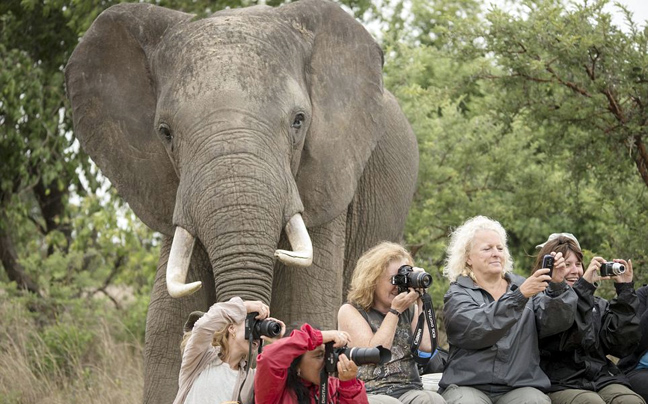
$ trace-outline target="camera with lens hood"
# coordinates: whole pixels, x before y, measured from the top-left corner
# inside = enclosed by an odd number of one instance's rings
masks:
[[[325,343],[325,368],[327,373],[334,374],[337,370],[337,365],[339,360],[339,356],[343,354],[347,356],[348,359],[354,362],[357,366],[368,364],[384,364],[391,360],[391,351],[381,346],[379,346],[372,348],[351,348],[347,347],[335,348],[333,346],[333,342]]]
[[[432,276],[425,272],[415,272],[410,265],[403,265],[398,270],[397,274],[391,277],[391,284],[398,286],[398,292],[400,293],[407,292],[409,288],[419,289],[420,288],[428,288],[432,283]]]
[[[282,328],[281,323],[274,320],[268,319],[259,320],[254,318],[260,314],[257,312],[253,312],[248,314],[245,320],[245,340],[259,340],[263,336],[271,338],[278,337],[281,333]]]

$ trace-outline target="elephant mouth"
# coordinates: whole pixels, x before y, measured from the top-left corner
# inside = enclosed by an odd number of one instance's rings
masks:
[[[167,266],[166,279],[168,292],[172,297],[177,298],[193,294],[202,287],[202,282],[198,281],[185,284],[195,243],[195,237],[182,227],[176,226]],[[313,252],[312,243],[301,214],[297,213],[289,220],[284,229],[293,251],[279,249],[275,251],[274,256],[285,265],[304,268],[312,265]]]

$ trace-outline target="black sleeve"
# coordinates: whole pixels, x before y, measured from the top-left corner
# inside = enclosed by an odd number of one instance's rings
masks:
[[[634,350],[638,344],[640,339],[639,318],[637,312],[639,305],[639,301],[633,287],[633,282],[627,283],[615,283],[615,287],[617,292],[617,297],[611,300],[605,309],[602,321],[599,337],[607,354],[611,354],[618,357],[623,357],[630,354]]]
[[[557,283],[552,282],[544,292],[536,294],[533,298],[537,330],[540,338],[542,338],[562,332],[570,328],[574,321],[578,298],[576,294],[565,282]]]

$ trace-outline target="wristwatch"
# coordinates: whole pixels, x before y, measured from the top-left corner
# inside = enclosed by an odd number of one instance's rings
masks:
[[[390,307],[389,312],[397,316],[400,316],[401,313],[396,310],[397,309],[391,308]]]

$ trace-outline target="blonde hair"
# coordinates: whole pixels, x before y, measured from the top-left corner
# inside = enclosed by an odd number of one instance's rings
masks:
[[[223,360],[227,360],[229,353],[229,345],[228,338],[230,334],[229,330],[229,326],[234,324],[233,322],[229,322],[225,327],[221,329],[214,332],[212,342],[212,346],[216,347],[220,347],[219,357]],[[184,333],[180,346],[181,354],[183,354],[189,339],[192,334],[192,330]]]
[[[398,260],[406,260],[408,265],[413,265],[413,261],[409,252],[402,246],[398,244],[390,242],[382,242],[367,251],[359,258],[353,273],[350,290],[347,299],[349,303],[354,303],[366,311],[370,309],[373,305],[374,299],[374,294],[379,280],[391,262]]]
[[[513,262],[510,255],[507,245],[507,238],[506,231],[500,223],[485,216],[476,216],[466,221],[451,234],[451,239],[446,251],[447,255],[446,263],[443,273],[452,283],[461,275],[470,277],[475,280],[472,270],[467,264],[468,256],[473,244],[476,233],[483,230],[493,231],[498,234],[502,241],[504,249],[503,253],[504,257],[504,261],[502,267],[502,277],[506,273],[512,271]]]

